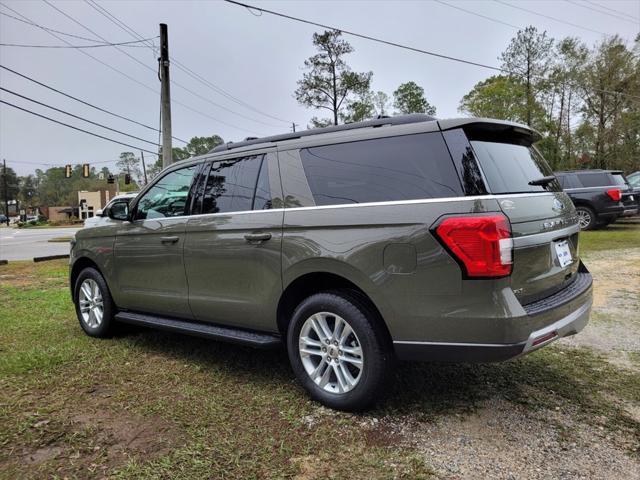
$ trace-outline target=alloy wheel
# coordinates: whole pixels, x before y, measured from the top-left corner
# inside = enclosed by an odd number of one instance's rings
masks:
[[[350,391],[357,385],[362,375],[364,358],[360,341],[350,325],[341,316],[328,312],[320,312],[309,317],[302,326],[299,336],[299,353],[304,369],[314,383],[327,392],[342,394]]]
[[[90,328],[97,328],[102,323],[104,312],[102,293],[96,281],[90,278],[86,278],[82,283],[79,290],[79,307],[83,322]]]
[[[577,211],[577,214],[579,222],[580,229],[586,229],[590,224],[592,220],[589,212],[581,209]]]

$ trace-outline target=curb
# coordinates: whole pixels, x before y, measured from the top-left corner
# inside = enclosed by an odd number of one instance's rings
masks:
[[[35,262],[39,262],[51,260],[62,259],[68,258],[71,256],[68,254],[65,254],[61,255],[57,255],[38,257],[34,257],[33,260]]]

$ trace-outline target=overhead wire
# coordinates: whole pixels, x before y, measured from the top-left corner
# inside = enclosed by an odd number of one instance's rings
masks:
[[[619,20],[629,22],[637,25],[638,21],[615,14],[610,13],[590,6],[587,3],[589,2],[581,2],[573,0],[564,0],[569,3],[580,7],[586,9],[596,12],[600,14],[606,15]]]
[[[117,68],[101,60],[82,49],[80,49],[75,51],[77,51],[91,58],[111,70],[123,76],[131,81],[152,92],[157,96],[160,92]],[[228,126],[237,130],[242,130],[255,134],[256,132],[230,124],[229,123],[212,116],[178,100],[172,98],[172,103],[179,105],[186,109],[217,122]],[[35,24],[29,18],[13,9],[0,1],[0,5],[1,5],[28,21]],[[45,31],[59,40],[71,46],[71,44],[53,32],[43,29]]]
[[[636,22],[640,21],[640,17],[636,17],[632,15],[625,12],[620,11],[616,9],[611,8],[610,6],[606,6],[593,1],[588,0],[584,0],[585,2],[590,4],[601,8],[618,14],[629,18],[635,20]]]
[[[98,48],[102,47],[125,46],[129,46],[144,47],[141,45],[132,45],[138,43],[140,43],[144,40],[136,40],[138,41],[133,41],[114,43],[102,43],[90,45],[41,45],[27,44],[5,43],[0,43],[0,46],[16,47],[35,48],[50,48],[59,49],[74,48],[78,49],[85,48]]]
[[[143,148],[119,141],[84,129],[71,125],[22,107],[16,105],[1,99],[0,98],[0,103],[10,106],[16,109],[20,110],[61,125],[102,139],[114,143],[136,149],[155,155],[158,153]]]
[[[499,67],[472,61],[414,47],[356,32],[336,27],[278,12],[260,7],[253,6],[236,0],[222,0],[227,3],[246,8],[261,11],[264,13],[294,21],[340,32],[344,34],[386,45],[451,61],[475,66],[488,69],[509,75],[523,77],[520,73]],[[640,96],[628,94],[623,92],[618,92],[601,89],[592,89],[595,91],[637,99],[640,99]]]
[[[171,56],[170,59],[176,66],[179,69],[185,73],[224,97],[242,106],[255,112],[275,120],[290,124],[291,122],[263,111],[244,101],[234,96],[209,80],[191,69],[176,59],[175,57]],[[107,9],[94,0],[83,0],[90,6],[121,29],[136,38],[141,39],[142,37],[139,33],[113,14]],[[146,43],[149,48],[155,48]]]
[[[90,107],[113,116],[130,122],[151,130],[155,132],[159,130],[151,126],[113,112],[104,108],[95,105],[72,95],[71,95],[44,83],[26,75],[18,72],[10,68],[0,64],[0,68],[6,70],[27,80],[73,100]],[[181,142],[187,144],[188,142],[172,135],[173,139]]]
[[[243,115],[215,102],[210,99],[175,81],[171,81],[172,84],[186,91],[196,97],[232,114],[239,116],[247,120],[262,124],[266,126],[273,126],[259,120]],[[81,22],[77,20],[72,16],[68,14],[48,0],[41,0],[45,3],[75,23],[102,40],[108,43],[108,40]],[[128,52],[118,47],[113,47],[143,67],[155,73],[155,69],[149,66]],[[226,123],[229,125],[239,130],[245,130],[254,133],[241,127]]]
[[[502,5],[515,9],[527,12],[528,13],[548,19],[567,25],[587,31],[603,35],[609,35],[607,33],[577,24],[560,19],[555,17],[540,13],[526,8],[512,4],[502,0],[492,0],[495,2]]]
[[[518,30],[523,30],[524,28],[495,18],[478,13],[444,1],[440,0],[431,0],[442,5],[476,16],[480,17],[493,22],[514,28]]]
[[[18,97],[31,102],[77,119],[122,135],[159,147],[159,144],[145,139],[110,127],[74,114],[39,101],[32,98],[13,91],[4,87],[0,86],[0,91],[4,91]]]

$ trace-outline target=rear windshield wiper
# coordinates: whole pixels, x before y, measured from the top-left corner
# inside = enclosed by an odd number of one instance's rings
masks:
[[[553,176],[545,176],[535,180],[528,182],[529,185],[534,186],[545,186],[552,182],[552,181],[556,179],[556,177],[552,175]]]

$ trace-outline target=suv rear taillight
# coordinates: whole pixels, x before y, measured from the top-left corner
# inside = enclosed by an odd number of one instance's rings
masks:
[[[503,277],[511,274],[513,259],[512,254],[513,244],[510,225],[506,217],[500,214],[491,215],[451,217],[445,219],[437,226],[435,233],[463,267],[468,277]]]
[[[621,191],[620,189],[610,189],[606,191],[607,195],[614,201],[616,202],[620,201],[622,196]]]

